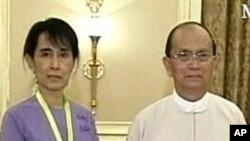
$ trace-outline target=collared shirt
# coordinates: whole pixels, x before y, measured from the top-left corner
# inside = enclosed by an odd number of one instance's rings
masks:
[[[0,140],[3,141],[54,141],[55,139],[47,120],[43,113],[43,112],[35,97],[34,96],[21,103],[9,109],[6,113],[4,117],[1,133]],[[74,137],[75,141],[98,141],[98,137],[96,131],[95,123],[91,112],[79,105],[75,104],[71,102],[72,113],[74,133]],[[60,131],[63,135],[64,140],[66,137],[66,129],[64,113],[63,109],[52,109],[52,112],[58,125]]]
[[[200,99],[198,101],[192,102],[186,100],[179,96],[175,90],[173,92],[174,100],[180,110],[184,111],[182,112],[194,113],[205,112],[203,111],[207,110],[208,106],[208,103],[209,95],[207,91],[204,96]]]
[[[229,141],[229,130],[230,124],[246,124],[243,114],[237,106],[231,102],[223,98],[213,94],[207,92],[204,98],[194,103],[188,102],[173,94],[162,99],[156,102],[142,110],[136,117],[129,131],[129,134],[127,140],[130,141]]]

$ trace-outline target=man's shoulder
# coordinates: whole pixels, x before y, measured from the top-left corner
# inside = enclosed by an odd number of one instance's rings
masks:
[[[241,114],[241,111],[237,105],[231,101],[225,98],[220,96],[213,93],[209,93],[211,101],[211,104],[212,102],[215,107],[216,105],[216,108],[223,110],[232,111],[230,112],[238,113],[240,112]]]
[[[228,107],[237,107],[233,102],[221,96],[214,93],[209,92],[209,96],[213,103],[214,102],[216,104],[222,105]]]
[[[170,104],[173,100],[173,95],[168,95],[170,96],[167,96],[163,98],[158,100],[151,104],[147,106],[138,113],[135,119],[136,120],[142,120],[140,121],[146,120],[150,118],[153,118],[155,116],[157,117],[158,116],[164,111],[166,111],[169,106],[167,105]]]

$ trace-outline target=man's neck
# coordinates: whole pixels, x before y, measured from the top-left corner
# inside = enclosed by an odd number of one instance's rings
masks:
[[[179,96],[188,101],[193,102],[200,100],[206,93],[207,90],[203,89],[184,89],[176,88],[176,91]]]
[[[40,86],[39,89],[41,93],[42,97],[43,96],[47,103],[49,107],[60,108],[64,107],[63,106],[63,90],[56,91],[52,90],[49,90],[45,88],[42,86]]]

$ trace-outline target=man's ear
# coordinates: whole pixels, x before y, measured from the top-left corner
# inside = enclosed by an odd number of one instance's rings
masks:
[[[172,71],[170,61],[168,57],[164,56],[162,59],[164,66],[166,70],[168,76],[171,77],[172,77]]]
[[[218,64],[219,60],[218,62],[218,57],[220,56],[217,55],[215,55],[213,56],[211,62],[212,60],[212,66],[213,68],[217,65],[215,64]]]
[[[25,58],[26,61],[30,70],[33,72],[34,72],[34,61],[31,57],[27,55]]]

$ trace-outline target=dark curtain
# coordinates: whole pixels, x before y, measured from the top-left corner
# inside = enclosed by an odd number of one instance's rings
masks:
[[[213,74],[213,78],[210,90],[230,100],[238,105],[243,112],[245,116],[248,123],[250,123],[250,19],[242,19],[242,4],[246,4],[250,7],[250,0],[202,0],[202,22],[212,33],[215,39],[217,45],[218,53],[218,62],[215,67]]]

